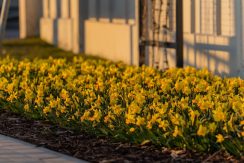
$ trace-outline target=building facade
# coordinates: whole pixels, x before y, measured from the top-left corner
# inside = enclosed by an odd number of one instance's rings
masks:
[[[141,45],[144,40],[155,40],[161,42],[175,42],[176,23],[175,6],[176,0],[163,0],[161,5],[160,0],[156,0],[156,5],[150,0],[20,0],[20,14],[21,18],[20,25],[20,34],[23,38],[34,35],[39,33],[42,39],[63,49],[73,51],[77,53],[83,52],[89,55],[95,55],[115,61],[122,61],[128,64],[137,65],[144,63],[150,65],[157,63],[159,68],[171,67],[175,67],[176,54],[174,49],[169,49],[162,46]],[[240,76],[244,77],[244,11],[244,2],[241,0],[183,0],[184,17],[184,65],[199,68],[207,68],[217,74],[232,76]],[[157,22],[161,28],[155,33],[155,27],[151,9],[156,6],[155,12],[157,16],[162,13],[161,19],[166,22]],[[148,13],[147,17],[144,13]]]

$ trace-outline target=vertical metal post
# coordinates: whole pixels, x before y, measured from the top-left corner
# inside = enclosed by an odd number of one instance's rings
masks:
[[[2,8],[0,18],[0,40],[1,42],[3,38],[4,38],[6,26],[8,17],[8,14],[10,6],[11,0],[3,0]]]
[[[183,40],[184,42],[183,33],[183,0],[176,0],[176,66],[179,68],[183,68],[184,64],[183,47]]]

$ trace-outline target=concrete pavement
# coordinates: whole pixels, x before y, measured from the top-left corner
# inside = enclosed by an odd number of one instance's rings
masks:
[[[27,143],[8,137],[1,135],[0,136],[0,163],[86,163],[86,161],[79,160],[72,157],[68,156],[49,150],[42,147],[38,147],[34,145]]]

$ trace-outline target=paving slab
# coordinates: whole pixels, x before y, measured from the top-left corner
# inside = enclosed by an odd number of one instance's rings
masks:
[[[42,147],[38,147],[34,145],[25,142],[12,138],[2,135],[0,135],[0,163],[88,163],[85,161],[83,161],[63,154],[53,151],[47,149]]]

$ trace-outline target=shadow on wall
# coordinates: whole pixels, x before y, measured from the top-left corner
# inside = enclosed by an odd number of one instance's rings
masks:
[[[56,44],[58,44],[59,39],[58,26],[58,21],[56,20],[54,21],[53,30],[53,34],[54,38],[53,36],[53,42]]]
[[[185,34],[185,40],[184,44],[185,48],[185,58],[184,58],[186,66],[192,66],[198,68],[207,68],[214,73],[223,76],[237,76],[244,77],[244,74],[242,74],[243,64],[243,56],[242,43],[243,37],[242,39],[243,33],[242,10],[242,0],[237,0],[232,2],[233,4],[233,25],[232,29],[234,32],[232,36],[211,35],[197,34]],[[224,26],[225,25],[223,21]]]
[[[97,19],[98,21],[101,20],[106,20],[112,22],[117,22],[115,21],[122,22],[128,22],[131,20],[135,20],[135,1],[133,0],[89,0],[88,9],[89,9],[88,14],[88,19]]]
[[[199,69],[203,68],[207,68],[214,73],[223,76],[229,76],[238,75],[238,71],[237,66],[238,62],[236,44],[236,37],[229,37],[231,38],[223,37],[219,39],[224,40],[226,41],[226,45],[221,45],[217,43],[209,42],[209,38],[212,40],[218,40],[212,36],[197,36],[195,35],[191,37],[194,39],[194,43],[185,41],[185,65],[195,67]],[[196,39],[198,38],[195,37],[201,38],[205,38],[206,41],[202,42]]]

